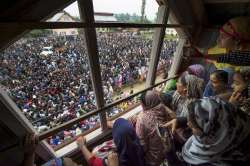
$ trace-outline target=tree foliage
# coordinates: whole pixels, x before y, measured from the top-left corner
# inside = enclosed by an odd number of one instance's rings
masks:
[[[37,30],[33,30],[26,34],[25,37],[44,37],[49,35],[52,34],[52,30],[44,29],[35,29]]]
[[[140,16],[135,13],[132,14],[132,15],[128,13],[123,13],[119,14],[116,14],[114,15],[118,22],[122,22],[137,23],[142,23],[141,20],[141,16]],[[146,18],[146,15],[145,18],[143,21],[143,23],[152,23],[152,21],[150,21],[150,20]]]

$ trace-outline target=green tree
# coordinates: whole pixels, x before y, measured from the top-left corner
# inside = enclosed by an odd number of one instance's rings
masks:
[[[141,16],[140,16],[135,13],[131,14],[133,15],[126,13],[127,14],[122,13],[120,14],[116,14],[114,15],[118,22],[122,22],[137,23],[141,23]],[[144,23],[152,23],[152,21],[148,20],[145,16],[144,21]]]
[[[141,22],[144,23],[145,19],[145,12],[146,0],[142,0],[141,11]]]
[[[37,30],[33,30],[26,34],[25,37],[45,37],[51,34],[52,34],[52,30],[46,29],[35,29]]]

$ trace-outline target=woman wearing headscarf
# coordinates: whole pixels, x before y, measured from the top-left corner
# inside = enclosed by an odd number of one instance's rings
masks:
[[[192,135],[191,131],[186,124],[188,112],[188,105],[194,100],[201,98],[203,93],[204,83],[203,79],[200,78],[194,75],[192,75],[186,72],[185,72],[178,78],[177,85],[177,89],[172,96],[171,105],[171,109],[175,112],[176,116],[177,117],[173,119],[167,123],[162,126],[168,126],[169,124],[174,122],[176,125],[178,122],[178,128],[176,131],[172,131],[174,137],[175,147],[177,151],[181,151],[181,148],[188,138]]]
[[[152,91],[148,91],[141,96],[141,104],[143,108],[143,111],[138,115],[136,123],[136,133],[138,136],[140,140],[140,142],[143,147],[144,152],[145,156],[145,162],[147,166],[159,166],[164,160],[168,151],[169,151],[171,147],[170,139],[168,136],[164,141],[158,131],[158,126],[164,123],[165,123],[173,118],[169,113],[170,110],[162,104],[161,99],[158,92],[154,90],[150,90]]]
[[[172,103],[173,111],[176,112],[176,116],[179,117],[186,117],[187,115],[187,106],[192,100],[197,99],[202,97],[204,86],[204,80],[194,75],[184,72],[179,78],[177,82],[177,89],[173,95]]]
[[[182,155],[184,160],[188,163],[192,165],[201,165],[206,164],[227,166],[228,165],[249,165],[248,161],[250,161],[250,152],[249,148],[250,144],[250,128],[249,130],[250,121],[249,117],[237,112],[234,108],[218,98],[216,99],[206,98],[204,99],[196,100],[189,105],[188,124],[193,131],[193,135],[188,140],[185,144],[182,150]]]
[[[138,138],[132,125],[126,120],[122,118],[119,118],[114,122],[112,130],[112,134],[114,143],[116,146],[117,158],[108,156],[108,159],[112,159],[107,161],[105,159],[103,160],[99,158],[93,154],[87,149],[86,144],[86,140],[82,137],[78,138],[77,142],[85,158],[88,162],[90,166],[100,166],[107,165],[109,166],[111,162],[111,165],[122,166],[144,166],[144,159],[142,146],[141,146]]]
[[[226,101],[229,99],[232,93],[229,84],[230,86],[229,82],[230,72],[223,70],[216,70],[210,74],[210,80],[206,86],[206,87],[203,94],[204,97],[216,96],[221,98]],[[232,71],[231,74],[232,76]]]
[[[250,67],[244,67],[240,69],[240,71],[235,73],[233,77],[233,82],[232,86],[233,90],[233,93],[229,100],[229,102],[240,108],[240,110],[241,110],[249,115],[250,115]]]
[[[219,63],[226,63],[234,65],[245,66],[246,66],[250,65],[250,17],[237,17],[231,19],[220,28],[219,32],[219,36],[217,42],[218,46],[227,50],[227,54],[207,55],[203,56],[205,55],[201,54],[198,50],[193,51],[196,52],[191,56],[194,57],[202,57],[206,59],[213,60],[214,60]]]

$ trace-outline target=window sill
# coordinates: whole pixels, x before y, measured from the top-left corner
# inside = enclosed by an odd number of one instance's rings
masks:
[[[76,151],[77,149],[78,151],[78,147],[76,141],[73,142],[67,145],[56,151],[55,150],[56,156],[57,157],[62,157],[66,155],[68,155]],[[85,135],[87,142],[88,143],[95,139],[96,137],[100,136],[105,133],[102,132],[100,127],[95,130],[86,135]],[[127,119],[133,115],[137,114],[138,113],[142,110],[142,107],[140,105],[130,111],[124,114],[119,117],[115,118],[117,119],[118,118],[122,118]],[[113,121],[115,121],[114,119]]]

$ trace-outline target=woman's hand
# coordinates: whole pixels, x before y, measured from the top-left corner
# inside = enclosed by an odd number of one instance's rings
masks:
[[[172,120],[163,125],[162,126],[162,127],[171,128],[171,132],[174,133],[177,127],[177,119],[172,119]]]
[[[233,92],[233,93],[230,98],[229,101],[231,104],[236,105],[244,101],[244,96],[243,98],[240,92]]]
[[[80,149],[82,149],[83,146],[86,146],[86,138],[82,136],[78,138],[77,139],[76,141],[79,148]]]
[[[119,164],[118,156],[117,153],[113,152],[112,152],[108,155],[108,159],[106,160],[108,160],[107,165],[110,166],[118,166]]]

